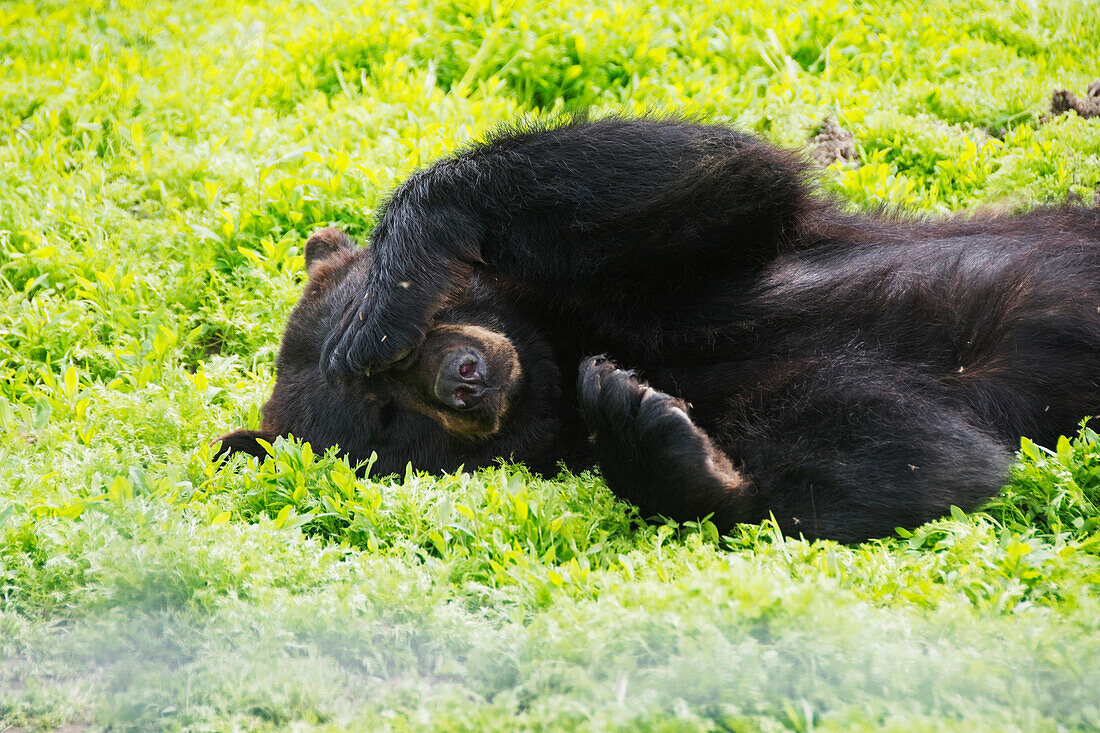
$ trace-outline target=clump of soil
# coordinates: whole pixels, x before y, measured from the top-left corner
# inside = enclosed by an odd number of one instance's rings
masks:
[[[826,167],[840,160],[847,160],[858,161],[859,157],[856,149],[854,135],[849,131],[843,128],[831,117],[827,117],[822,121],[817,133],[811,140],[811,155],[821,166]]]
[[[1054,92],[1051,103],[1051,110],[1054,115],[1059,115],[1072,110],[1084,118],[1100,117],[1100,80],[1089,85],[1084,98],[1079,98],[1070,90],[1058,90]]]

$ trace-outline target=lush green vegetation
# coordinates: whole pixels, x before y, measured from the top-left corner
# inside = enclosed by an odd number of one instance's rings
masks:
[[[207,440],[232,427],[257,425],[282,325],[303,280],[301,245],[310,229],[332,221],[365,236],[379,201],[410,171],[504,121],[586,107],[599,111],[682,111],[739,125],[785,145],[801,146],[826,114],[855,133],[863,162],[824,170],[821,185],[860,207],[882,204],[936,214],[991,204],[1012,207],[1092,195],[1100,182],[1100,121],[1044,114],[1055,87],[1082,91],[1100,68],[1100,6],[1089,0],[726,2],[671,3],[309,2],[294,0],[57,2],[16,0],[0,5],[0,708],[0,730],[68,727],[250,729],[609,730],[1083,730],[1100,728],[1100,440],[1090,429],[1047,450],[1025,441],[1013,482],[985,512],[952,516],[891,540],[849,547],[784,539],[766,524],[718,538],[711,525],[645,526],[591,474],[537,480],[513,465],[472,475],[356,478],[347,465],[297,444],[276,444],[274,461],[214,466]]]

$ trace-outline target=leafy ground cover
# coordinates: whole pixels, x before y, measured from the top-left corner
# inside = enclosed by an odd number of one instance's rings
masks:
[[[534,478],[517,466],[449,476],[357,477],[347,465],[300,444],[279,442],[273,460],[214,466],[206,442],[224,429],[257,425],[283,321],[303,282],[302,242],[315,226],[334,222],[363,237],[387,191],[411,171],[504,121],[571,110],[685,112],[738,125],[786,146],[804,146],[826,115],[854,133],[860,162],[840,162],[821,172],[821,186],[857,207],[890,206],[920,214],[1092,198],[1100,182],[1100,120],[1047,112],[1056,87],[1083,93],[1100,68],[1100,6],[1087,0],[879,2],[560,3],[127,0],[79,3],[17,0],[0,5],[0,675],[0,729],[559,730],[1094,730],[1100,725],[1100,439],[1090,428],[1045,449],[1024,440],[1012,482],[983,512],[954,515],[891,539],[851,547],[784,539],[765,523],[719,538],[710,524],[646,526],[593,475]]]

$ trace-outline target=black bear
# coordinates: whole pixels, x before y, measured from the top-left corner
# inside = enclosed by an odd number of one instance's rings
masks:
[[[508,457],[541,472],[598,465],[611,490],[649,515],[691,519],[709,515],[720,530],[773,515],[785,533],[850,542],[891,533],[993,496],[1006,479],[1012,449],[1022,434],[1048,444],[1100,409],[1100,210],[1065,206],[1023,214],[913,223],[874,215],[849,215],[809,192],[799,157],[726,127],[667,120],[608,119],[510,130],[414,174],[392,194],[365,250],[334,229],[318,231],[305,245],[308,285],[290,319],[277,363],[277,382],[260,429],[223,436],[221,450],[264,454],[256,440],[291,433],[321,449],[336,445],[355,462],[377,453],[376,472],[478,468]]]

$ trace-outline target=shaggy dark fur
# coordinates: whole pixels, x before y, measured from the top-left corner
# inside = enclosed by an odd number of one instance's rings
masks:
[[[723,127],[664,121],[616,119],[508,132],[412,175],[393,195],[367,249],[358,249],[337,230],[322,230],[306,244],[310,282],[290,320],[278,362],[278,381],[260,431],[242,431],[223,437],[223,449],[264,454],[254,439],[292,433],[319,449],[337,445],[355,461],[378,453],[377,470],[476,468],[506,456],[547,473],[560,461],[575,469],[598,463],[611,489],[650,514],[685,520],[711,514],[720,529],[774,515],[785,532],[850,541],[887,534],[991,497],[1005,480],[1011,451],[1022,434],[1048,444],[1100,408],[1100,211],[1081,208],[1044,209],[1025,215],[913,223],[844,214],[808,194],[795,156]]]

